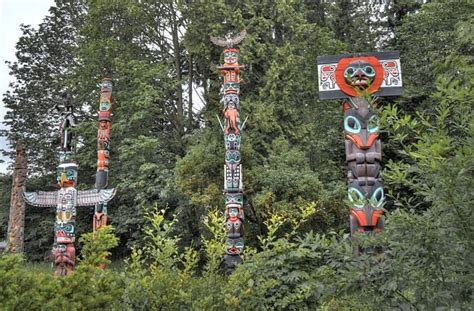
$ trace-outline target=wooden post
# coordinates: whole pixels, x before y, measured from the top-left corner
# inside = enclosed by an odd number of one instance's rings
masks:
[[[14,253],[24,253],[24,233],[25,211],[25,203],[22,197],[22,194],[25,190],[25,183],[27,170],[26,165],[26,161],[23,143],[18,142],[16,148],[16,155],[11,195],[7,244],[7,252]]]

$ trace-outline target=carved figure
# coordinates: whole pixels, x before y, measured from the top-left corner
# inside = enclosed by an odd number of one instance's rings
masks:
[[[398,52],[382,52],[352,55],[318,56],[319,90],[321,99],[343,98],[344,122],[344,132],[346,155],[348,187],[348,195],[351,235],[356,232],[381,231],[384,227],[383,212],[382,208],[385,202],[380,163],[382,159],[381,146],[379,135],[379,118],[367,100],[367,95],[374,94],[380,96],[393,96],[400,95],[402,84]],[[328,81],[336,81],[333,88]]]
[[[243,207],[243,187],[241,157],[240,153],[241,137],[241,128],[239,115],[240,107],[239,93],[240,91],[240,82],[239,73],[242,66],[238,64],[239,50],[232,47],[242,41],[245,36],[246,32],[242,31],[238,36],[234,37],[227,35],[225,39],[219,38],[211,37],[211,41],[220,46],[227,47],[224,51],[224,64],[217,67],[220,71],[223,78],[223,112],[225,119],[225,127],[221,125],[224,133],[224,139],[226,150],[225,154],[224,175],[225,214],[227,238],[223,263],[228,274],[232,272],[237,264],[242,262],[240,255],[244,250],[243,229],[244,212]]]
[[[56,172],[56,179],[60,188],[58,191],[42,192],[24,192],[23,197],[24,201],[32,206],[43,207],[56,207],[56,213],[54,229],[54,243],[52,253],[54,257],[55,268],[55,275],[68,275],[73,271],[75,264],[75,250],[74,246],[76,229],[76,207],[97,205],[103,206],[115,196],[115,189],[97,189],[82,191],[76,189],[78,173],[78,165],[70,159],[72,152],[72,141],[73,137],[70,132],[70,128],[76,126],[76,119],[72,111],[72,106],[67,106],[66,112],[62,114],[63,119],[61,123],[62,149],[60,156],[61,162],[58,166]],[[102,140],[104,147],[109,145],[104,143],[108,140],[108,132],[109,124],[105,120],[100,120],[101,124],[99,128],[98,136],[99,142]],[[99,150],[98,155],[99,166],[105,171],[108,166],[108,149],[106,150]],[[103,216],[103,211],[97,221],[100,225],[104,225],[106,221]],[[107,85],[107,89],[111,91],[111,86]],[[93,228],[97,228],[96,223]]]
[[[238,123],[239,113],[235,106],[231,102],[224,110],[224,114],[226,121],[226,126],[225,133],[228,135],[232,129],[233,133],[233,134],[238,135],[239,133]]]

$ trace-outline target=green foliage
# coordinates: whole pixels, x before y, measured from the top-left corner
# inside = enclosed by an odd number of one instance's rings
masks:
[[[11,175],[4,174],[0,174],[0,241],[6,240],[7,236],[7,232],[9,215],[9,210],[11,190],[11,185],[12,179]]]
[[[91,233],[83,236],[81,240],[84,244],[85,256],[80,262],[73,274],[67,277],[54,277],[51,271],[37,271],[26,266],[22,257],[18,255],[3,255],[0,259],[0,297],[2,301],[2,307],[7,310],[18,309],[35,309],[39,310],[66,309],[74,310],[103,308],[108,309],[114,309],[118,307],[117,301],[121,294],[123,286],[119,277],[111,271],[104,271],[99,269],[97,264],[107,262],[106,256],[111,247],[116,246],[116,239],[110,226],[99,230],[94,238]]]
[[[104,226],[99,229],[95,232],[87,233],[83,234],[79,240],[79,242],[85,244],[82,248],[81,255],[81,264],[85,266],[92,266],[106,265],[112,262],[107,258],[112,254],[108,251],[110,250],[118,245],[118,241],[114,233],[114,229],[110,226]]]

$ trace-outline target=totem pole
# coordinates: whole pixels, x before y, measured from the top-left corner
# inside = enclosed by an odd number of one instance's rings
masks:
[[[24,249],[24,234],[25,212],[25,203],[22,198],[22,194],[25,190],[25,184],[27,172],[26,158],[25,155],[23,143],[18,142],[16,148],[16,154],[11,193],[10,206],[7,241],[7,252],[14,253],[23,253]]]
[[[110,133],[112,109],[112,79],[108,78],[104,78],[101,83],[98,118],[98,132],[97,136],[98,140],[97,147],[97,158],[98,156],[95,188],[99,191],[106,188],[108,184],[108,172],[110,144]],[[107,202],[102,203],[95,204],[95,212],[93,218],[93,230],[94,232],[101,227],[107,225]]]
[[[95,189],[91,190],[81,191],[76,190],[77,177],[78,173],[78,164],[72,160],[73,148],[73,133],[71,129],[76,126],[76,119],[73,113],[73,109],[70,100],[69,96],[65,102],[65,109],[62,115],[61,132],[62,150],[60,154],[60,163],[57,169],[57,179],[60,189],[57,191],[43,192],[23,192],[23,198],[29,205],[40,207],[56,207],[56,216],[54,229],[55,235],[53,249],[52,251],[56,268],[55,275],[67,275],[71,273],[75,265],[75,249],[74,245],[75,237],[76,207],[81,206],[92,206],[105,203],[112,199],[115,194],[115,189],[105,190],[99,190]]]
[[[241,67],[238,62],[239,50],[233,47],[245,38],[246,33],[245,30],[234,37],[228,35],[224,38],[211,37],[211,41],[215,44],[225,48],[224,53],[224,64],[218,67],[223,78],[223,112],[225,119],[225,125],[221,125],[224,135],[225,149],[224,180],[225,214],[227,237],[225,249],[224,262],[227,273],[231,273],[237,264],[241,263],[242,259],[240,255],[243,251],[244,246],[243,233],[243,223],[244,218],[243,203],[243,190],[242,169],[240,152],[241,134],[244,124],[241,124],[239,116],[240,106],[239,95],[240,87],[239,72]]]
[[[371,53],[350,54],[318,57],[319,93],[320,99],[330,99],[343,98],[344,124],[344,134],[346,155],[348,187],[348,198],[350,205],[350,224],[351,236],[356,232],[380,232],[384,227],[383,213],[384,195],[381,172],[381,143],[378,135],[379,127],[379,117],[372,108],[378,97],[385,96],[399,96],[402,92],[402,82],[399,52],[375,52]]]

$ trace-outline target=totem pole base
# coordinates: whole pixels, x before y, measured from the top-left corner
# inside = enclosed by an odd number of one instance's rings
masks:
[[[56,246],[53,252],[55,267],[55,276],[63,276],[71,274],[74,268],[75,264],[75,249],[74,244],[70,243],[71,244],[60,244]]]
[[[243,263],[243,262],[242,258],[238,255],[230,255],[226,254],[223,259],[222,265],[225,271],[226,275],[229,275],[233,273],[233,272],[237,266],[238,265]]]

